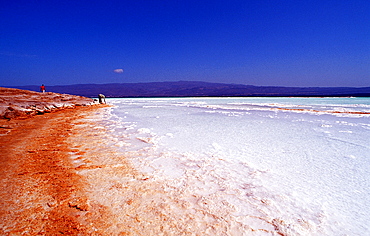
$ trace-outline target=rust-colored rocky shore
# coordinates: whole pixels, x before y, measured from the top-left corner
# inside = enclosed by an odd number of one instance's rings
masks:
[[[83,178],[76,173],[76,168],[70,160],[71,153],[77,154],[78,149],[72,147],[68,141],[69,137],[76,135],[78,131],[73,128],[74,122],[87,116],[104,105],[87,106],[93,103],[92,99],[64,94],[46,93],[40,93],[15,89],[0,88],[0,102],[1,106],[0,135],[0,235],[57,235],[61,234],[76,235],[91,235],[94,231],[89,226],[89,222],[82,223],[80,218],[87,217],[91,222],[97,219],[94,215],[86,195],[86,184]],[[99,218],[102,214],[109,220],[108,216],[100,208]]]
[[[66,94],[52,93],[53,92],[40,93],[32,91],[9,88],[0,87],[0,119],[26,118],[42,114],[73,107],[90,105],[94,103],[93,99],[84,97]]]

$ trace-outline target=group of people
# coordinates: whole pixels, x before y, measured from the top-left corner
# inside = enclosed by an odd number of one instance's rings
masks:
[[[101,94],[98,95],[99,101],[99,103],[101,104],[105,103],[103,104],[106,104],[105,95]],[[40,92],[45,93],[46,89],[45,85],[43,83],[40,87]]]
[[[101,94],[100,93],[98,97],[99,99],[99,103],[101,104],[105,103],[103,104],[106,104],[105,95]]]

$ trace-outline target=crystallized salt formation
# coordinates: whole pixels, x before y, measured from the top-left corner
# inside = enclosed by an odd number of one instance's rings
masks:
[[[161,230],[153,228],[151,232],[164,232],[178,234],[195,233],[237,235],[327,235],[365,235],[370,233],[369,221],[370,203],[370,143],[370,98],[168,98],[158,99],[110,99],[109,103],[116,105],[111,109],[106,125],[118,144],[114,147],[121,152],[142,172],[147,176],[145,181],[149,181],[157,186],[156,190],[148,190],[148,194],[142,199],[142,213],[135,212],[147,229],[154,219],[161,219]],[[144,206],[153,206],[153,211],[148,212]]]

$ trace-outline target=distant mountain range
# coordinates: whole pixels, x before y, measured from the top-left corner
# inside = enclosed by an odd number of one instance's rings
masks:
[[[180,81],[176,82],[161,82],[139,83],[121,83],[99,84],[84,84],[53,86],[46,86],[46,90],[49,92],[63,93],[88,97],[97,97],[98,94],[103,94],[107,97],[200,97],[209,96],[213,97],[260,96],[303,96],[307,97],[336,96],[370,97],[370,87],[362,87],[358,88],[352,87],[288,87],[266,86],[256,86],[237,84],[214,83],[190,81]],[[15,88],[30,90],[35,91],[39,91],[39,86],[32,85],[30,86],[16,86]]]

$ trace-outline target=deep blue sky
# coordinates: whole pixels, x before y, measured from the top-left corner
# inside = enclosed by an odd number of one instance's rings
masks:
[[[50,85],[59,85],[83,83],[117,83],[189,80],[257,85],[288,86],[370,86],[370,0],[315,0],[311,1],[283,0],[227,0],[223,1],[181,0],[132,0],[100,1],[88,0],[84,1],[52,0],[7,0],[0,3],[0,86],[33,85],[43,84]],[[123,69],[123,73],[115,73],[114,69]]]

